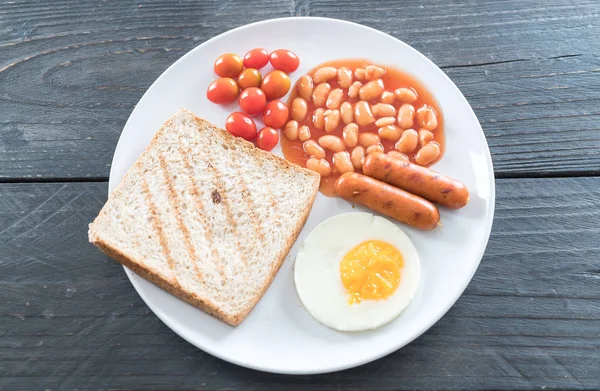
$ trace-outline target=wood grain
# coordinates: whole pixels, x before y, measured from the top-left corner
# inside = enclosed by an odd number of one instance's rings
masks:
[[[345,0],[334,2],[299,0],[247,2],[242,0],[182,1],[175,4],[164,0],[131,2],[117,1],[90,3],[68,0],[45,2],[14,0],[0,5],[0,181],[16,181],[43,178],[65,179],[106,178],[116,142],[128,116],[143,93],[166,68],[186,52],[208,39],[232,28],[255,21],[284,16],[324,16],[349,20],[379,29],[403,40],[422,52],[442,68],[459,87],[472,105],[486,133],[498,177],[598,174],[600,165],[600,135],[598,123],[600,116],[600,45],[596,45],[600,28],[600,2],[595,0],[501,1],[379,1]]]
[[[497,184],[497,207],[492,235],[480,268],[465,293],[445,317],[420,338],[394,354],[370,364],[344,372],[304,377],[271,375],[240,368],[207,355],[175,335],[144,305],[118,265],[87,243],[87,227],[106,199],[106,183],[0,184],[0,390],[43,389],[56,390],[161,389],[206,390],[240,389],[263,390],[312,390],[367,389],[396,390],[425,389],[599,389],[600,383],[600,255],[598,219],[600,215],[600,178],[565,178],[561,179],[498,179]]]

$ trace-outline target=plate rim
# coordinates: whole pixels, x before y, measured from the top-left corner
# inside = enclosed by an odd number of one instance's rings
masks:
[[[259,25],[266,25],[288,21],[324,21],[350,25],[368,30],[378,35],[390,37],[433,67],[445,78],[460,96],[462,103],[466,105],[477,122],[485,149],[488,166],[490,201],[488,211],[489,217],[485,222],[484,232],[486,238],[477,255],[477,261],[469,271],[469,278],[463,286],[456,290],[457,294],[439,314],[433,317],[422,330],[410,335],[406,342],[397,344],[392,344],[387,348],[366,358],[342,365],[331,365],[325,368],[307,370],[303,369],[288,370],[263,366],[222,354],[209,346],[200,346],[191,339],[186,333],[181,331],[175,321],[161,309],[156,307],[143,290],[138,289],[137,274],[123,266],[127,276],[137,293],[153,313],[168,327],[180,337],[197,348],[221,360],[243,367],[267,373],[290,375],[303,375],[320,374],[336,372],[360,366],[380,359],[396,351],[413,342],[430,329],[454,306],[472,280],[481,263],[484,254],[490,239],[495,213],[496,194],[495,187],[495,177],[492,158],[486,136],[472,107],[462,92],[443,70],[421,52],[398,38],[377,29],[355,22],[334,18],[306,16],[292,16],[258,21],[236,27],[214,36],[191,49],[179,58],[160,74],[148,88],[133,108],[120,134],[111,162],[108,185],[108,194],[119,184],[114,182],[115,159],[123,147],[123,132],[129,125],[135,111],[146,99],[150,90],[167,74],[194,52],[213,41]]]

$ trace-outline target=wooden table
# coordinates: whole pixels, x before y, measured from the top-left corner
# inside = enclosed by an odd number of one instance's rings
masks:
[[[588,389],[600,387],[600,147],[600,2],[593,0],[374,1],[245,0],[183,1],[13,1],[0,3],[0,390],[201,389],[337,390],[342,389]],[[201,42],[242,24],[277,17],[310,15],[340,18],[377,28],[410,44],[438,64],[460,88],[473,107],[487,136],[495,167],[497,191],[496,214],[490,242],[479,269],[463,296],[441,321],[407,347],[379,361],[344,372],[304,377],[271,375],[237,367],[207,355],[178,337],[151,313],[130,284],[122,268],[87,243],[87,226],[106,200],[109,168],[116,142],[133,107],[152,82],[174,61]]]

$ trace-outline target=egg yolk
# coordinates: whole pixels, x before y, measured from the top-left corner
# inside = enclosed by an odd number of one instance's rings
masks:
[[[370,240],[357,245],[344,256],[340,263],[340,270],[342,283],[349,295],[349,304],[357,304],[365,300],[378,300],[385,299],[394,293],[400,282],[400,272],[403,266],[403,260],[401,252],[390,244],[382,241]]]

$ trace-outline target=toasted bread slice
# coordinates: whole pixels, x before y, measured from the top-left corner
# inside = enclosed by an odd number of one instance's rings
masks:
[[[89,240],[108,255],[143,277],[182,299],[231,325],[237,325],[244,319],[266,291],[295,241],[306,220],[317,193],[320,177],[315,173],[255,147],[251,143],[236,137],[182,109],[165,123],[113,193],[89,229]]]

